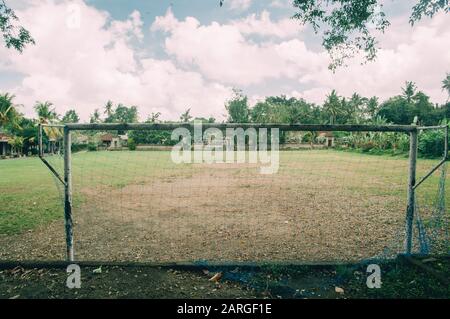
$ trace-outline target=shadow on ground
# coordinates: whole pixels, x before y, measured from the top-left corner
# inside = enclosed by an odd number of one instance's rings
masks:
[[[205,262],[188,265],[166,265],[162,266],[140,265],[121,265],[105,264],[101,266],[87,263],[81,264],[81,289],[68,289],[66,285],[67,273],[64,263],[56,264],[6,263],[0,264],[0,298],[164,298],[333,298],[450,298],[450,286],[448,282],[450,275],[450,257],[416,257],[412,259],[402,257],[395,260],[378,262],[374,261],[357,264],[337,265],[282,265],[278,264],[256,265],[210,265]],[[381,289],[369,289],[366,284],[368,274],[367,265],[375,262],[381,267]]]

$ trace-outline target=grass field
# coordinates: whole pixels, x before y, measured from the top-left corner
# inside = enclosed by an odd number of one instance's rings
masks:
[[[193,261],[204,260],[229,261],[302,260],[358,260],[382,253],[384,249],[401,250],[406,205],[407,159],[403,157],[376,156],[329,150],[280,152],[280,171],[273,175],[261,175],[256,164],[173,164],[169,152],[91,152],[74,154],[73,162],[75,245],[77,258],[83,260]],[[64,259],[64,244],[62,200],[51,174],[37,158],[0,161],[0,259]],[[418,198],[425,214],[437,191],[438,175],[435,175],[420,188]],[[418,170],[419,177],[437,161],[420,160]],[[58,170],[62,172],[62,160],[56,156],[48,159]]]

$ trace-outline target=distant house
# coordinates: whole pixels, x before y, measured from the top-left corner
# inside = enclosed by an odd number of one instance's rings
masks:
[[[122,135],[114,136],[113,135],[108,133],[101,136],[100,140],[101,138],[102,145],[108,149],[120,149],[125,146],[127,145],[128,139],[128,135],[126,134]]]
[[[74,138],[75,142],[75,143],[79,144],[86,145],[89,143],[89,139],[88,136],[84,135],[79,135]]]
[[[333,132],[328,132],[329,131],[325,132],[319,132],[318,137],[325,140],[325,143],[324,143],[326,147],[334,147],[335,145],[335,140]]]
[[[109,134],[105,134],[100,137],[101,142],[104,147],[109,148],[111,146],[113,139],[113,135],[108,133]]]
[[[127,143],[128,141],[128,135],[126,134],[122,135],[119,135],[119,138],[122,143]]]
[[[11,136],[8,135],[4,133],[0,133],[0,156],[5,157],[11,154],[12,148],[9,142],[11,140]]]
[[[110,144],[109,149],[118,149],[122,147],[121,141],[120,137],[113,137],[111,142],[111,146]]]

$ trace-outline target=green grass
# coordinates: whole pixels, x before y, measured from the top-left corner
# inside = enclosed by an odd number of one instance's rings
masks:
[[[19,233],[37,226],[62,217],[63,213],[61,198],[56,188],[54,179],[38,158],[26,158],[25,159],[5,160],[0,161],[0,234],[4,234]]]
[[[0,234],[11,234],[20,233],[63,217],[63,202],[60,193],[63,189],[59,181],[55,183],[55,179],[38,157],[7,160],[0,160]],[[72,162],[73,170],[73,185],[79,187],[94,187],[98,185],[107,185],[120,188],[132,183],[139,183],[141,179],[159,175],[163,170],[169,168],[175,175],[182,171],[186,171],[186,165],[176,167],[170,160],[170,152],[83,152],[74,154]],[[47,157],[48,162],[63,176],[63,159],[58,156]],[[80,205],[83,200],[82,196],[74,191],[74,202]]]
[[[315,150],[311,151],[281,151],[279,177],[298,178],[306,174],[311,174],[319,178],[339,179],[348,184],[348,189],[362,191],[370,195],[395,194],[401,202],[406,200],[407,160],[403,156],[377,155],[379,156],[329,150]],[[11,160],[0,160],[0,234],[11,234],[20,233],[63,217],[62,199],[50,172],[37,157]],[[122,188],[130,184],[143,184],[149,181],[152,177],[168,179],[193,176],[198,168],[190,164],[177,165],[172,162],[168,151],[144,152],[85,152],[73,154],[73,176],[75,204],[79,205],[83,200],[82,195],[77,191],[81,188],[91,188],[94,192],[96,186],[106,186]],[[425,182],[418,193],[418,198],[423,202],[430,202],[435,197],[438,174],[434,174],[429,181]],[[438,161],[432,160],[419,160],[418,174],[419,178]],[[62,160],[59,156],[48,157],[48,161],[62,174]],[[233,171],[240,173],[240,167]]]

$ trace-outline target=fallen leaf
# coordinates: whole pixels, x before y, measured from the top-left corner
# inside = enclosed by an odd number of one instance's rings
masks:
[[[341,294],[345,293],[344,292],[344,289],[340,287],[335,287],[335,292]]]
[[[102,272],[102,266],[101,266],[98,268],[93,270],[93,273],[96,274],[101,274]]]
[[[209,281],[214,282],[218,282],[222,277],[222,273],[220,272],[218,273],[217,273],[212,277],[209,279]]]

